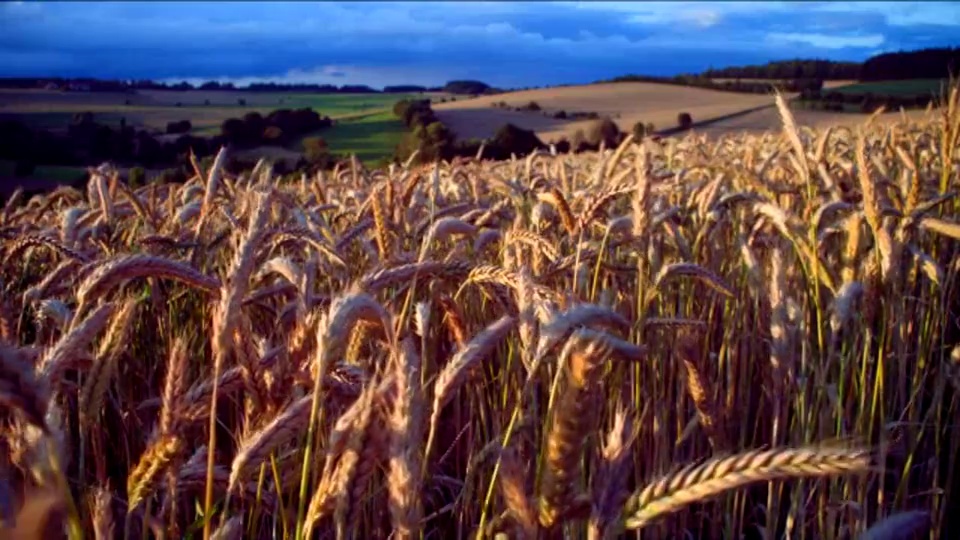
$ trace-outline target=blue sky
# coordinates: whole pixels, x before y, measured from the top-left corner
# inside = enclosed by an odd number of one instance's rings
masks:
[[[332,2],[314,3],[142,2],[27,2],[0,3],[0,76],[88,76],[102,78],[148,78],[162,80],[217,80],[243,83],[263,80],[380,86],[405,83],[435,85],[451,79],[476,78],[497,86],[512,87],[588,82],[627,73],[669,75],[725,66],[801,57],[859,61],[880,52],[960,44],[960,3],[936,2],[523,2],[422,2],[418,3]]]

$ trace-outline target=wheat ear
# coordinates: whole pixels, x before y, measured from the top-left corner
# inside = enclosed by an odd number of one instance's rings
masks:
[[[581,328],[572,334],[561,353],[559,363],[563,370],[557,375],[564,378],[565,384],[552,408],[550,424],[547,430],[544,469],[539,491],[539,520],[541,525],[548,528],[555,526],[571,508],[577,496],[576,478],[582,473],[580,460],[585,440],[591,431],[596,418],[593,412],[600,365],[612,354],[612,349],[602,333]]]
[[[818,477],[865,472],[871,463],[869,452],[858,448],[800,447],[765,450],[753,450],[726,457],[715,458],[695,467],[688,466],[673,474],[669,474],[655,480],[631,497],[627,504],[625,525],[627,529],[639,529],[648,525],[657,518],[675,512],[692,503],[715,497],[727,491],[740,488],[753,483],[792,478]]]

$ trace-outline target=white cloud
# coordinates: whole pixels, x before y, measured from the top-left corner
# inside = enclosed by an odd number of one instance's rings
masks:
[[[884,35],[876,34],[861,36],[841,36],[813,33],[788,33],[774,32],[766,34],[766,40],[771,43],[782,45],[793,44],[804,44],[823,49],[864,48],[876,48],[883,44],[885,40]]]
[[[922,25],[960,26],[960,5],[952,2],[831,2],[810,7],[815,11],[830,13],[839,13],[854,14],[862,12],[878,13],[884,16],[887,24],[893,27],[906,27]]]

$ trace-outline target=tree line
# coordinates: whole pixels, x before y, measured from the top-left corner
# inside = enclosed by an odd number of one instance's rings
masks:
[[[960,48],[945,47],[885,53],[872,56],[863,62],[838,62],[820,59],[799,59],[771,62],[761,65],[740,66],[706,70],[699,75],[707,78],[778,79],[803,79],[878,81],[926,78],[947,78],[951,73],[956,74],[960,65]]]
[[[196,85],[186,81],[170,83],[147,80],[109,80],[89,78],[31,77],[8,77],[0,79],[0,88],[15,89],[38,89],[42,88],[97,92],[108,92],[131,93],[137,90],[163,90],[186,91],[196,90],[215,91],[276,92],[318,93],[327,94],[375,94],[441,92],[459,95],[483,95],[504,92],[481,81],[469,80],[452,80],[441,86],[403,85],[386,86],[379,90],[366,85],[344,85],[264,82],[238,86],[228,82],[209,81]]]

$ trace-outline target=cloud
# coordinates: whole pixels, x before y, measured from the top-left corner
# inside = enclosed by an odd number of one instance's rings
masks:
[[[814,2],[643,2],[439,2],[421,3],[379,2],[263,3],[242,2],[46,3],[0,4],[0,19],[6,23],[0,38],[0,76],[46,75],[127,78],[246,80],[323,80],[335,84],[440,84],[453,78],[475,78],[506,87],[586,82],[632,72],[662,75],[699,71],[710,67],[802,57],[823,57],[861,61],[874,50],[960,44],[960,5],[927,3],[910,6],[892,3]]]
[[[767,40],[772,43],[785,44],[804,44],[823,49],[861,48],[874,49],[884,43],[884,36],[877,34],[862,36],[837,36],[815,33],[788,33],[774,32],[767,34]]]

